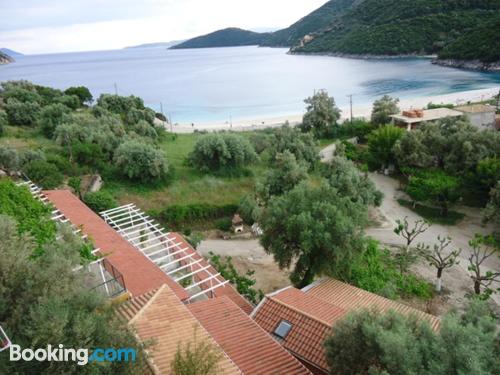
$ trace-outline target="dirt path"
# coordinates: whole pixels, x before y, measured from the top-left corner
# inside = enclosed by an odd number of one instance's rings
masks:
[[[238,272],[244,273],[249,270],[254,270],[256,282],[255,287],[258,289],[262,289],[264,293],[269,293],[290,285],[289,276],[289,272],[285,270],[280,270],[274,261],[272,256],[266,254],[264,250],[260,245],[257,239],[245,240],[234,240],[210,239],[204,241],[199,245],[198,250],[202,255],[208,257],[210,251],[224,257],[231,256],[233,259],[233,263]]]
[[[431,246],[435,243],[438,235],[452,237],[452,248],[461,248],[460,264],[444,272],[443,277],[443,287],[449,291],[449,302],[457,307],[463,306],[465,299],[465,294],[472,292],[472,283],[467,270],[468,262],[467,258],[470,254],[468,243],[475,233],[488,234],[492,232],[492,226],[482,226],[480,210],[467,207],[458,207],[457,210],[466,214],[465,218],[455,226],[446,226],[435,224],[428,230],[418,237],[416,241],[425,243]],[[366,233],[384,244],[391,245],[402,245],[404,241],[393,232],[396,219],[407,217],[411,225],[422,217],[402,206],[396,200],[400,198],[405,198],[405,194],[398,190],[398,183],[395,179],[379,174],[371,173],[370,177],[380,191],[384,192],[385,197],[379,210],[378,220],[382,222],[379,227],[366,229]],[[433,283],[435,277],[435,269],[423,261],[413,267],[414,271]],[[484,270],[500,270],[500,257],[491,257],[484,263]],[[498,307],[500,303],[500,295],[496,294],[492,297]]]

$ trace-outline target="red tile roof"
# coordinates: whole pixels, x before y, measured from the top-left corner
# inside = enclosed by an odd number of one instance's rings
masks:
[[[425,313],[400,303],[390,300],[333,279],[325,279],[301,290],[290,287],[266,296],[264,301],[253,311],[252,317],[264,330],[272,334],[283,319],[290,323],[292,327],[285,339],[279,339],[283,346],[298,357],[328,372],[323,343],[338,319],[342,318],[347,312],[360,308],[376,307],[382,311],[392,309],[404,314],[414,314],[423,319],[427,320],[435,330],[439,327],[439,318]]]
[[[403,314],[413,314],[422,319],[427,320],[433,329],[438,329],[440,325],[440,318],[421,311],[399,302],[394,301],[337,280],[328,278],[321,280],[305,289],[306,294],[320,299],[348,311],[360,308],[368,308],[375,307],[381,311],[386,311],[391,309]]]
[[[276,375],[311,374],[308,370],[296,359],[285,350],[226,296],[224,296],[187,305],[190,310],[227,354],[245,374]]]
[[[137,302],[137,306],[143,305],[138,311],[134,312],[129,322],[135,329],[136,333],[143,342],[152,342],[151,346],[146,349],[151,356],[151,366],[157,374],[169,374],[171,370],[171,363],[179,347],[185,347],[186,344],[191,343],[196,339],[198,343],[204,341],[213,345],[222,355],[218,365],[219,367],[217,373],[226,375],[233,374],[241,374],[240,368],[236,365],[190,312],[186,306],[180,301],[166,284],[151,296],[146,296]],[[125,309],[127,304],[132,302],[126,302]]]
[[[82,228],[82,232],[90,237],[95,245],[113,266],[123,275],[125,286],[132,296],[138,296],[158,288],[164,284],[168,285],[182,301],[190,296],[179,284],[175,282],[143,254],[135,248],[74,195],[70,191],[64,190],[43,191],[52,204],[76,226]]]

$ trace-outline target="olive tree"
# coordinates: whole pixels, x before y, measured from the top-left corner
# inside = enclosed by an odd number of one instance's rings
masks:
[[[371,122],[376,125],[383,125],[388,124],[392,121],[390,116],[396,114],[400,111],[398,106],[399,100],[398,98],[393,98],[388,95],[384,95],[383,97],[377,100],[373,103],[373,107],[371,115]]]
[[[114,162],[116,166],[122,174],[129,179],[134,180],[144,181],[144,182],[161,180],[167,177],[169,172],[169,168],[165,154],[161,151],[148,144],[142,143],[135,141],[126,141],[119,146],[116,151],[114,157]]]
[[[70,87],[63,92],[67,95],[74,95],[78,97],[81,106],[85,105],[89,105],[93,102],[93,97],[90,91],[87,87],[81,86],[78,86],[74,87]]]
[[[316,149],[317,143],[311,133],[302,133],[298,130],[287,125],[283,126],[273,130],[272,135],[269,140],[270,145],[269,150],[270,161],[271,163],[276,160],[278,154],[281,154],[287,151],[293,154],[298,162],[303,161],[307,163],[310,170],[319,159],[318,153]]]
[[[256,160],[257,156],[252,146],[248,140],[242,136],[230,133],[213,134],[203,135],[196,143],[193,150],[188,156],[188,162],[193,166],[204,171],[220,171],[226,169],[236,169],[244,167]]]
[[[411,226],[406,216],[403,220],[399,219],[395,220],[397,225],[394,229],[394,233],[401,237],[405,240],[405,244],[396,255],[397,261],[399,265],[401,274],[406,271],[412,262],[416,260],[417,256],[416,252],[412,250],[411,245],[417,237],[429,229],[431,225],[425,220],[416,220]]]
[[[362,227],[367,221],[367,207],[360,202],[355,202],[343,195],[323,181],[319,186],[312,186],[305,181],[283,195],[272,197],[267,206],[259,216],[259,224],[263,231],[260,241],[266,252],[273,255],[281,270],[295,265],[290,278],[297,287],[303,287],[312,282],[315,276],[325,274],[344,279],[348,276],[352,259],[362,251],[363,245]]]
[[[60,103],[56,103],[44,107],[41,111],[38,122],[42,130],[46,137],[51,138],[53,137],[56,127],[62,124],[66,120],[66,116],[71,110],[65,105]]]
[[[26,126],[32,126],[36,124],[41,107],[37,102],[22,102],[16,99],[12,98],[7,100],[7,103],[5,104],[5,108],[8,118],[8,120],[11,125]]]
[[[500,272],[497,270],[489,271],[491,270],[484,270],[485,267],[484,262],[489,258],[493,256],[498,257],[498,249],[494,247],[493,241],[489,238],[476,234],[474,238],[468,242],[469,244],[471,252],[468,258],[469,264],[468,269],[470,273],[470,276],[474,284],[474,293],[479,296],[481,296],[486,299],[493,293],[500,289],[499,287],[497,290],[490,288],[493,283],[500,282]]]
[[[326,136],[334,125],[335,126],[340,118],[341,113],[340,109],[336,106],[334,98],[329,96],[327,91],[321,90],[303,101],[307,104],[306,113],[304,114],[302,123],[300,126],[303,132],[313,131],[318,136]]]
[[[6,113],[4,112],[6,111],[0,111],[0,135],[1,137],[4,133],[5,132],[5,128],[8,124],[8,118]]]
[[[490,221],[495,223],[500,224],[500,179],[495,186],[495,187],[491,189],[490,194],[490,199],[483,213],[483,217],[484,221]]]

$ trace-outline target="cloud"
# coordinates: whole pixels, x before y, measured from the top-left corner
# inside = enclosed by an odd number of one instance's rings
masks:
[[[0,46],[7,47],[25,53],[41,53],[75,51],[114,49],[136,44],[184,39],[227,27],[234,26],[251,29],[287,26],[323,4],[325,0],[166,0],[49,0],[41,2],[37,0],[26,0],[20,1],[0,0],[0,7],[3,21],[0,27]]]

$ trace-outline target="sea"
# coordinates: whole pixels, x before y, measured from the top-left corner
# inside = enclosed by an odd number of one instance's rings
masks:
[[[167,115],[173,123],[190,124],[274,117],[301,114],[305,109],[304,99],[318,90],[327,90],[340,107],[346,107],[351,94],[354,105],[366,105],[385,94],[405,99],[416,97],[431,96],[500,86],[500,74],[469,71],[432,65],[429,58],[410,58],[363,60],[324,56],[291,55],[286,48],[243,47],[172,50],[161,48],[141,48],[102,51],[19,56],[15,63],[0,66],[0,81],[24,79],[39,84],[63,89],[72,86],[87,86],[96,99],[101,93],[117,93],[121,95],[135,95],[143,98],[146,105]]]

